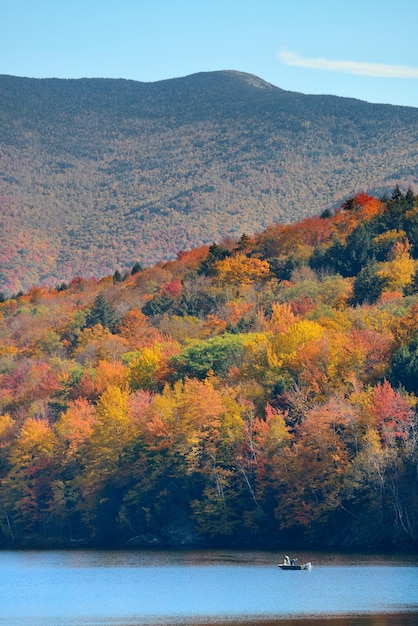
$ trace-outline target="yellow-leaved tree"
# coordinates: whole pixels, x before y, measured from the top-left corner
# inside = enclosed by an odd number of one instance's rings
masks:
[[[15,439],[11,446],[9,455],[10,469],[7,476],[2,480],[4,515],[9,520],[11,531],[16,524],[18,528],[22,523],[25,528],[35,528],[39,524],[45,523],[48,517],[48,508],[52,495],[52,483],[60,468],[59,460],[56,454],[57,448],[57,439],[47,420],[30,417],[26,419],[21,428],[19,436]]]
[[[149,445],[158,450],[166,450],[170,457],[176,460],[181,466],[185,463],[188,468],[196,468],[205,452],[205,446],[214,446],[219,438],[220,418],[226,410],[220,394],[215,388],[211,378],[205,380],[189,379],[178,381],[172,386],[166,385],[162,393],[155,396],[150,405],[149,418],[146,426]]]
[[[131,418],[128,389],[110,385],[99,398],[96,408],[96,419],[93,425],[90,437],[86,441],[84,449],[85,459],[85,469],[78,481],[81,487],[87,519],[89,512],[99,511],[100,507],[108,502],[111,509],[113,505],[111,495],[113,490],[121,488],[129,478],[132,463],[135,456],[135,445],[141,434],[136,424]]]
[[[278,334],[272,338],[271,343],[268,349],[269,366],[275,368],[288,364],[297,354],[298,350],[310,342],[315,342],[322,338],[325,331],[323,327],[317,322],[306,319],[299,319],[289,327],[287,331]]]
[[[271,276],[269,264],[267,261],[249,257],[241,253],[239,253],[234,256],[229,256],[222,260],[215,263],[215,268],[219,282],[226,285],[245,286],[252,285],[255,281],[264,280]]]
[[[402,291],[412,283],[415,273],[417,265],[415,260],[410,256],[411,246],[406,240],[405,242],[397,241],[394,245],[390,253],[388,261],[382,263],[377,273],[379,277],[384,280],[384,291]]]

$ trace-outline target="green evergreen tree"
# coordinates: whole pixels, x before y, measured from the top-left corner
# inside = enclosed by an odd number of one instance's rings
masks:
[[[208,254],[205,260],[201,262],[198,270],[198,274],[210,276],[214,274],[213,266],[216,262],[224,259],[231,254],[229,252],[225,247],[218,245],[214,243],[209,248]]]
[[[345,250],[341,258],[336,260],[340,273],[344,276],[356,276],[368,262],[373,255],[373,248],[371,238],[367,227],[364,223],[360,223],[359,225],[347,238]]]
[[[251,245],[251,240],[249,236],[247,234],[243,233],[234,248],[234,251],[246,253]]]
[[[418,215],[416,214],[405,220],[405,230],[408,240],[411,244],[412,248],[412,252],[413,258],[418,259]]]
[[[383,290],[385,280],[378,276],[377,271],[377,265],[373,262],[366,265],[358,274],[354,282],[353,288],[352,303],[353,305],[366,303],[371,304],[375,303],[379,298]]]
[[[403,386],[408,392],[412,392],[418,395],[418,335],[416,335],[409,345],[402,346],[395,354],[392,360],[391,368],[388,377],[389,381],[395,386]]]
[[[114,283],[123,282],[125,278],[120,272],[119,270],[116,270],[113,275],[113,281]]]
[[[404,230],[405,214],[409,201],[406,200],[406,196],[403,195],[398,185],[393,190],[391,197],[387,203],[387,209],[379,218],[380,232],[384,232],[387,230]]]
[[[412,210],[414,207],[415,201],[415,197],[412,189],[410,185],[405,195],[405,200],[406,210]]]
[[[164,313],[168,312],[173,307],[174,299],[172,296],[167,293],[163,293],[161,294],[157,294],[148,302],[142,307],[142,311],[146,316],[150,317]]]
[[[142,271],[143,269],[141,263],[137,262],[136,261],[132,268],[131,273],[133,275],[134,275]]]
[[[118,317],[115,309],[110,304],[101,292],[96,298],[92,307],[88,313],[86,319],[86,326],[91,327],[100,324],[105,328],[107,328],[111,331],[113,331],[118,321]]]
[[[316,270],[321,269],[338,273],[345,277],[356,276],[360,271],[374,256],[374,250],[369,224],[360,223],[347,238],[345,244],[337,240],[328,248],[324,250],[320,247],[316,247],[310,259],[309,263],[312,268]]]
[[[290,254],[290,255],[284,258],[285,259],[275,258],[269,260],[270,269],[273,275],[279,280],[290,280],[292,273],[296,268],[300,267],[301,263],[294,255]]]

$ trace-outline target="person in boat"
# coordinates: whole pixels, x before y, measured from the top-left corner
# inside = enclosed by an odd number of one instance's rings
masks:
[[[297,561],[297,558],[292,558],[290,561],[290,565],[295,565]]]
[[[286,565],[290,565],[290,560],[289,556],[285,555],[284,558],[284,564]]]

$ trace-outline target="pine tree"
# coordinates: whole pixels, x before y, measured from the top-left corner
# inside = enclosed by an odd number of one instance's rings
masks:
[[[111,331],[113,331],[118,320],[118,317],[115,309],[110,304],[101,292],[96,298],[92,307],[86,318],[86,327],[92,327],[98,324],[102,324],[103,328],[107,328]]]
[[[365,303],[372,304],[378,300],[382,293],[385,283],[384,279],[378,274],[378,267],[375,262],[371,262],[363,267],[355,279],[353,287],[352,305]]]
[[[135,263],[132,268],[131,273],[133,275],[134,275],[142,271],[143,269],[143,268],[140,262],[135,262]]]

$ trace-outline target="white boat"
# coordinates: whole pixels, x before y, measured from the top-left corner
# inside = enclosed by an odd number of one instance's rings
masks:
[[[309,562],[306,563],[301,565],[301,564],[296,563],[297,559],[294,559],[290,560],[288,556],[284,556],[284,562],[278,564],[278,567],[283,570],[311,570],[313,565]]]

